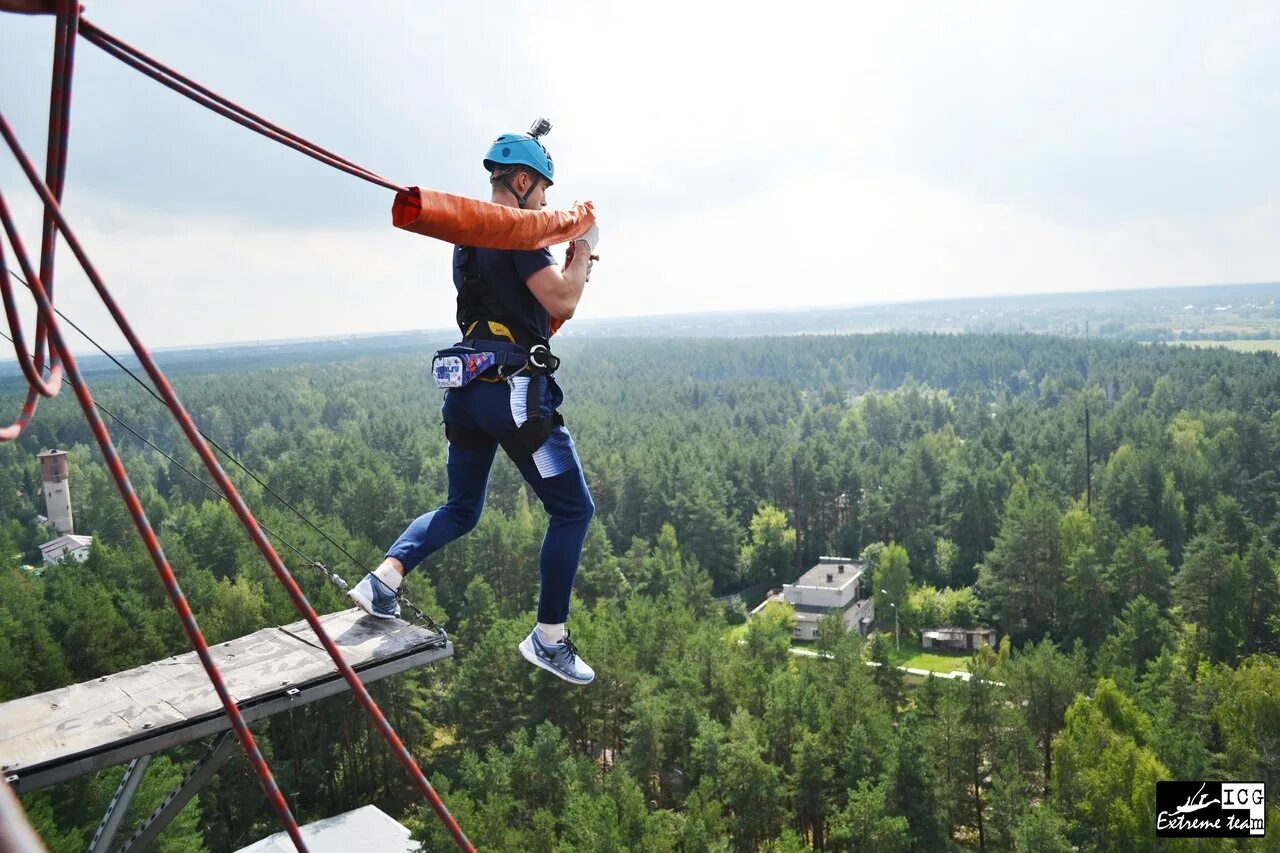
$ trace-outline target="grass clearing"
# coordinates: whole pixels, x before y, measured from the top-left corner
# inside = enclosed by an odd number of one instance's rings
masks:
[[[1234,351],[1243,352],[1280,352],[1280,339],[1267,339],[1263,340],[1184,340],[1170,343],[1175,343],[1198,348],[1221,347]]]
[[[971,654],[967,652],[943,652],[931,649],[925,649],[919,645],[903,644],[901,650],[892,653],[890,659],[896,665],[942,673],[949,673],[953,671],[967,671]]]

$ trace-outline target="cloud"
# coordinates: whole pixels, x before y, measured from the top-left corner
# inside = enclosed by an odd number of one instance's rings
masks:
[[[1035,214],[1013,204],[988,200],[907,174],[854,172],[820,169],[745,198],[691,212],[626,219],[611,229],[606,222],[599,250],[602,255],[578,315],[582,317],[736,309],[761,309],[885,302],[942,297],[1088,290],[1273,279],[1280,264],[1280,245],[1272,238],[1280,224],[1280,205],[1259,206],[1228,220],[1210,219],[1184,224],[1155,219],[1093,224],[1066,223]]]
[[[1243,8],[1221,22],[1205,47],[1203,59],[1205,69],[1211,74],[1224,78],[1236,85],[1246,87],[1251,95],[1260,95],[1260,105],[1269,102],[1274,105],[1280,93],[1280,53],[1276,49],[1280,36],[1280,8],[1269,5]]]
[[[602,210],[602,256],[578,316],[597,317],[693,310],[759,309],[964,295],[1276,279],[1280,162],[1276,158],[1280,16],[1264,2],[1217,7],[1086,3],[1071,10],[994,1],[919,10],[871,3],[752,7],[672,2],[454,5],[317,3],[301,16],[291,5],[214,3],[196,7],[100,0],[89,11],[102,26],[261,113],[395,179],[475,195],[486,189],[478,161],[491,138],[547,115],[558,170],[553,205],[592,197]],[[323,167],[201,110],[83,44],[78,57],[67,210],[148,341],[165,344],[448,326],[453,311],[447,247],[394,232],[387,224],[388,192]],[[34,154],[42,151],[51,35],[48,20],[8,19],[0,33],[0,102]],[[72,316],[105,326],[72,276],[59,297]],[[0,186],[13,203],[22,185],[11,165],[0,164]],[[39,220],[27,201],[25,227]]]
[[[896,60],[891,86],[909,106],[900,112],[887,160],[944,184],[1072,222],[1121,221],[1135,216],[1193,220],[1212,210],[1228,216],[1274,197],[1280,180],[1273,142],[1280,133],[1280,115],[1260,101],[1256,91],[1264,77],[1275,94],[1276,76],[1258,73],[1269,56],[1272,70],[1280,53],[1280,21],[1260,3],[1229,6],[1085,3],[1070,10],[1021,3],[984,5],[982,12],[937,28]],[[1236,75],[1223,71],[1246,65],[1253,73]]]

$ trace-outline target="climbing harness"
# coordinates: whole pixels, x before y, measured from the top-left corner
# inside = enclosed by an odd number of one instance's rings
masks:
[[[545,444],[554,429],[565,422],[557,410],[544,418],[541,399],[561,361],[550,350],[547,340],[529,319],[505,309],[493,286],[481,272],[476,247],[459,246],[455,262],[462,279],[457,298],[457,322],[464,339],[455,346],[438,351],[433,358],[433,372],[438,387],[445,389],[462,388],[474,380],[494,382],[506,380],[514,395],[517,391],[515,376],[527,375],[525,406],[526,418],[511,435],[499,439],[504,450],[514,459],[528,458]],[[446,436],[449,441],[462,447],[484,447],[492,440],[487,434],[473,427],[445,422]]]
[[[488,381],[506,381],[514,395],[517,391],[516,377],[523,374],[528,378],[525,387],[525,420],[509,435],[497,439],[505,451],[514,459],[528,458],[542,447],[556,427],[564,425],[563,415],[553,410],[549,416],[543,416],[542,399],[560,362],[545,344],[538,343],[527,349],[509,341],[468,337],[455,347],[437,353],[438,360],[442,353],[458,350],[494,356],[494,366],[487,371],[497,374]],[[446,438],[452,443],[462,447],[475,448],[487,446],[492,439],[487,433],[470,426],[445,421]],[[480,375],[475,378],[485,381],[487,377]]]
[[[531,456],[545,443],[554,429],[565,422],[557,410],[545,418],[542,413],[542,396],[561,361],[550,351],[547,341],[526,318],[517,318],[503,312],[491,286],[481,274],[474,247],[461,247],[458,252],[463,281],[458,293],[457,322],[465,337],[459,344],[437,352],[433,360],[433,370],[438,387],[449,389],[462,387],[474,380],[497,382],[505,380],[515,394],[515,376],[527,374],[525,407],[526,417],[511,436],[499,439],[505,451],[515,459]],[[445,422],[448,441],[463,447],[483,447],[491,440],[486,433],[472,427]]]

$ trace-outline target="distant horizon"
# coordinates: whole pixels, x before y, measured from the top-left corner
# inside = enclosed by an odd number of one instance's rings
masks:
[[[783,307],[735,310],[731,308],[703,311],[621,315],[605,317],[593,317],[574,321],[580,328],[603,324],[620,324],[727,316],[795,315],[813,311],[841,311],[910,305],[921,306],[1004,300],[1050,299],[1075,296],[1113,296],[1127,294],[1147,294],[1165,291],[1185,291],[1242,288],[1280,288],[1280,280],[1274,281],[1179,285],[1166,285],[1098,290],[1061,291],[1040,293],[992,294],[969,296],[892,300],[792,307]],[[323,335],[268,339],[254,338],[185,345],[150,347],[154,352],[174,352],[239,347],[297,345],[350,339],[355,340],[441,332],[453,334],[454,326],[433,326],[368,332],[342,332]],[[112,351],[116,355],[131,352],[127,350]]]

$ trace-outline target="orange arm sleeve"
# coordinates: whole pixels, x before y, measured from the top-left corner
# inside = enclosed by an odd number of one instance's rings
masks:
[[[392,216],[395,227],[455,244],[484,248],[511,250],[533,250],[568,241],[586,232],[595,221],[593,202],[577,202],[567,211],[530,211],[458,196],[434,190],[411,187],[398,193],[393,204]]]

